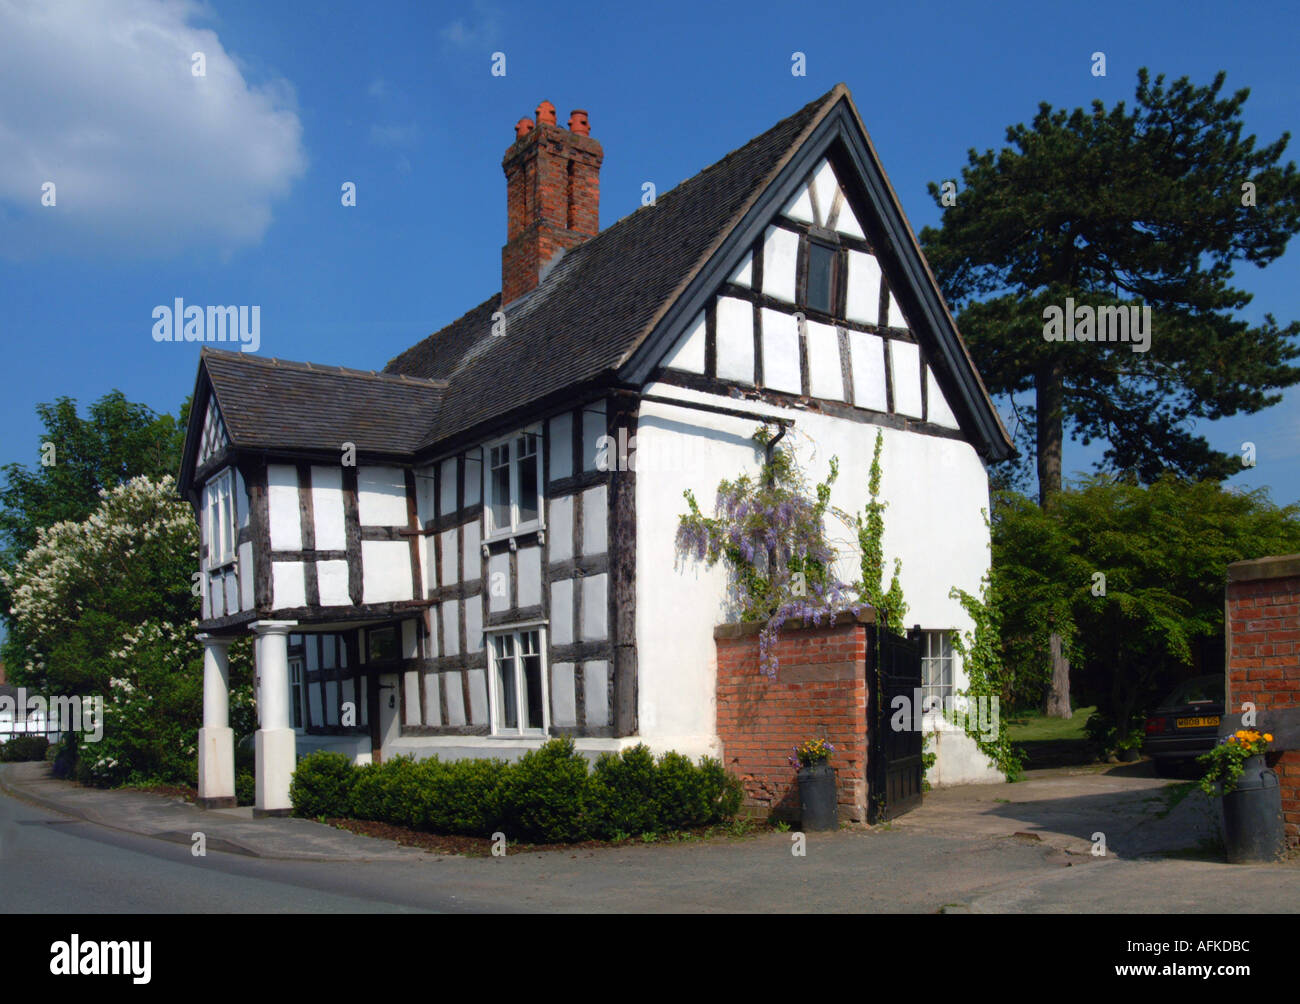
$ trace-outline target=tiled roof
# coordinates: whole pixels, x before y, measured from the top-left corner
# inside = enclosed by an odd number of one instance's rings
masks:
[[[204,347],[200,358],[209,375],[228,432],[235,447],[296,450],[339,449],[344,442],[353,442],[360,452],[407,454],[415,450],[434,421],[446,383],[424,378],[290,362]]]
[[[499,293],[390,361],[385,373],[446,379],[449,387],[435,421],[428,427],[424,445],[431,445],[499,415],[615,370],[638,344],[693,271],[706,260],[716,244],[802,134],[839,95],[838,88],[817,99],[731,154],[565,254],[536,288],[507,307],[504,336],[493,336],[491,315],[501,307]]]

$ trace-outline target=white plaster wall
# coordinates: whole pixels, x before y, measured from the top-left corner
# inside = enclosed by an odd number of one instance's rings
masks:
[[[717,374],[719,378],[752,384],[754,380],[753,309],[751,303],[732,297],[720,297],[717,302],[716,331]]]
[[[240,609],[251,609],[254,604],[253,548],[251,542],[246,542],[239,545],[238,552],[238,562],[240,589]]]
[[[408,522],[405,479],[403,469],[392,467],[375,467],[363,466],[358,469],[358,514],[361,525],[405,526]]]
[[[550,480],[557,480],[571,476],[573,472],[572,447],[572,414],[568,412],[550,419],[549,474]]]
[[[608,524],[607,519],[607,487],[602,484],[586,490],[582,493],[583,519],[583,555],[601,554],[607,551]]]
[[[849,339],[853,378],[855,406],[881,412],[887,412],[887,386],[885,366],[884,340],[878,336],[850,330]]]
[[[729,281],[738,285],[746,287],[752,287],[752,253],[746,255],[741,264],[732,274],[729,278]]]
[[[518,581],[517,585],[519,606],[524,608],[541,604],[541,547],[519,547],[517,558]]]
[[[814,321],[807,321],[805,327],[811,397],[843,401],[846,397],[840,353],[838,332],[835,327]]]
[[[344,499],[342,487],[342,469],[338,467],[313,466],[311,470],[312,486],[311,492],[314,518],[315,544],[317,549],[342,551],[346,549],[346,539],[344,515]]]
[[[349,592],[348,565],[346,560],[317,561],[318,590],[322,606],[330,606],[351,605]]]
[[[453,457],[441,462],[439,503],[440,507],[440,514],[446,514],[453,511],[457,508],[457,459]]]
[[[766,308],[761,310],[763,379],[764,385],[772,389],[796,395],[801,394],[801,373],[798,322],[794,315]]]
[[[922,417],[921,380],[919,349],[915,344],[894,339],[890,341],[889,350],[891,361],[891,374],[894,393],[894,409],[896,413],[917,418]]]
[[[795,303],[796,270],[799,240],[798,235],[791,231],[776,227],[768,227],[763,246],[763,287],[761,292],[790,303]]]
[[[554,562],[567,560],[573,557],[573,496],[564,496],[550,499],[548,503],[548,530],[547,537],[550,561]]]
[[[698,374],[703,374],[705,369],[706,329],[705,314],[701,312],[692,326],[681,338],[674,350],[669,353],[664,364],[668,367]]]
[[[268,464],[268,498],[270,541],[272,550],[302,550],[301,521],[296,468],[290,465]]]
[[[412,583],[409,545],[404,541],[363,541],[361,543],[361,552],[363,575],[363,604],[412,600]]]
[[[874,256],[860,251],[849,250],[848,283],[846,311],[848,319],[867,324],[876,324],[878,319],[881,273],[878,262]]]
[[[289,562],[273,561],[272,566],[272,606],[276,609],[284,609],[306,606],[304,567],[303,562]]]
[[[596,470],[599,442],[606,434],[606,420],[603,402],[591,402],[582,409],[582,453],[583,471]]]
[[[690,454],[701,462],[637,480],[637,604],[638,694],[641,737],[654,747],[716,748],[716,657],[712,634],[714,626],[728,618],[725,569],[675,557],[675,538],[684,490],[692,489],[703,505],[710,507],[719,479],[759,470],[760,460],[748,438],[760,423],[644,401],[638,428],[639,443],[682,434],[685,423],[695,427]],[[988,562],[988,536],[981,511],[988,507],[987,475],[978,456],[968,443],[882,428],[882,498],[886,502],[884,552],[888,567],[896,556],[902,559],[902,584],[909,607],[908,623],[928,628],[970,629],[969,617],[947,593],[955,585],[975,593]],[[877,427],[812,413],[726,399],[726,406],[791,417],[797,423],[790,434],[810,482],[825,478],[832,454],[839,457],[840,475],[832,493],[832,504],[852,514],[864,509],[868,496],[867,478]],[[827,530],[844,555],[840,576],[849,582],[859,574],[855,537],[850,528],[830,520]],[[648,387],[646,393],[716,403],[718,397],[659,384]],[[958,669],[958,686],[966,684]]]
[[[937,381],[931,368],[927,366],[927,421],[947,428],[958,429],[959,425]]]

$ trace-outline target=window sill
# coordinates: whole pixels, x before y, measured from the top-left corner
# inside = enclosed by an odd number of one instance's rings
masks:
[[[485,548],[490,545],[535,534],[544,535],[546,527],[540,523],[530,523],[510,531],[496,531],[484,537],[480,543]]]
[[[235,554],[214,563],[209,564],[205,571],[210,574],[234,569],[237,563]]]

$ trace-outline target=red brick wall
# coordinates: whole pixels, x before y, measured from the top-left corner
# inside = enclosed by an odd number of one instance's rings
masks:
[[[599,231],[599,173],[604,154],[600,143],[586,135],[539,121],[536,127],[507,150],[502,164],[507,180],[507,243],[502,250],[502,303],[506,305],[538,285],[539,270],[559,251],[571,249]]]
[[[776,654],[779,665],[775,681],[760,671],[756,625],[725,625],[715,632],[717,656],[717,727],[725,766],[743,781],[746,805],[752,810],[796,820],[800,812],[795,768],[788,761],[793,746],[805,740],[824,737],[836,748],[830,764],[837,769],[840,820],[859,821],[866,820],[867,703],[866,666],[867,626],[861,623],[846,621],[832,628],[784,627],[778,637]]]
[[[1251,702],[1262,711],[1300,706],[1300,556],[1284,556],[1237,563],[1230,566],[1226,597],[1228,713],[1241,713],[1243,702]],[[1300,749],[1271,753],[1267,763],[1279,774],[1288,837],[1293,844],[1300,843]],[[1267,717],[1260,722],[1267,728]]]

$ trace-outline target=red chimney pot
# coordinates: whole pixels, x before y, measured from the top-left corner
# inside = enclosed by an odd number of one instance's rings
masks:
[[[580,109],[571,114],[568,131],[556,128],[556,107],[545,100],[536,109],[536,123],[524,117],[516,126],[516,139],[506,151],[502,164],[507,184],[507,242],[502,251],[502,302],[507,305],[537,286],[544,271],[559,253],[572,248],[599,233],[599,172],[604,153],[599,142],[591,137],[587,112]]]

